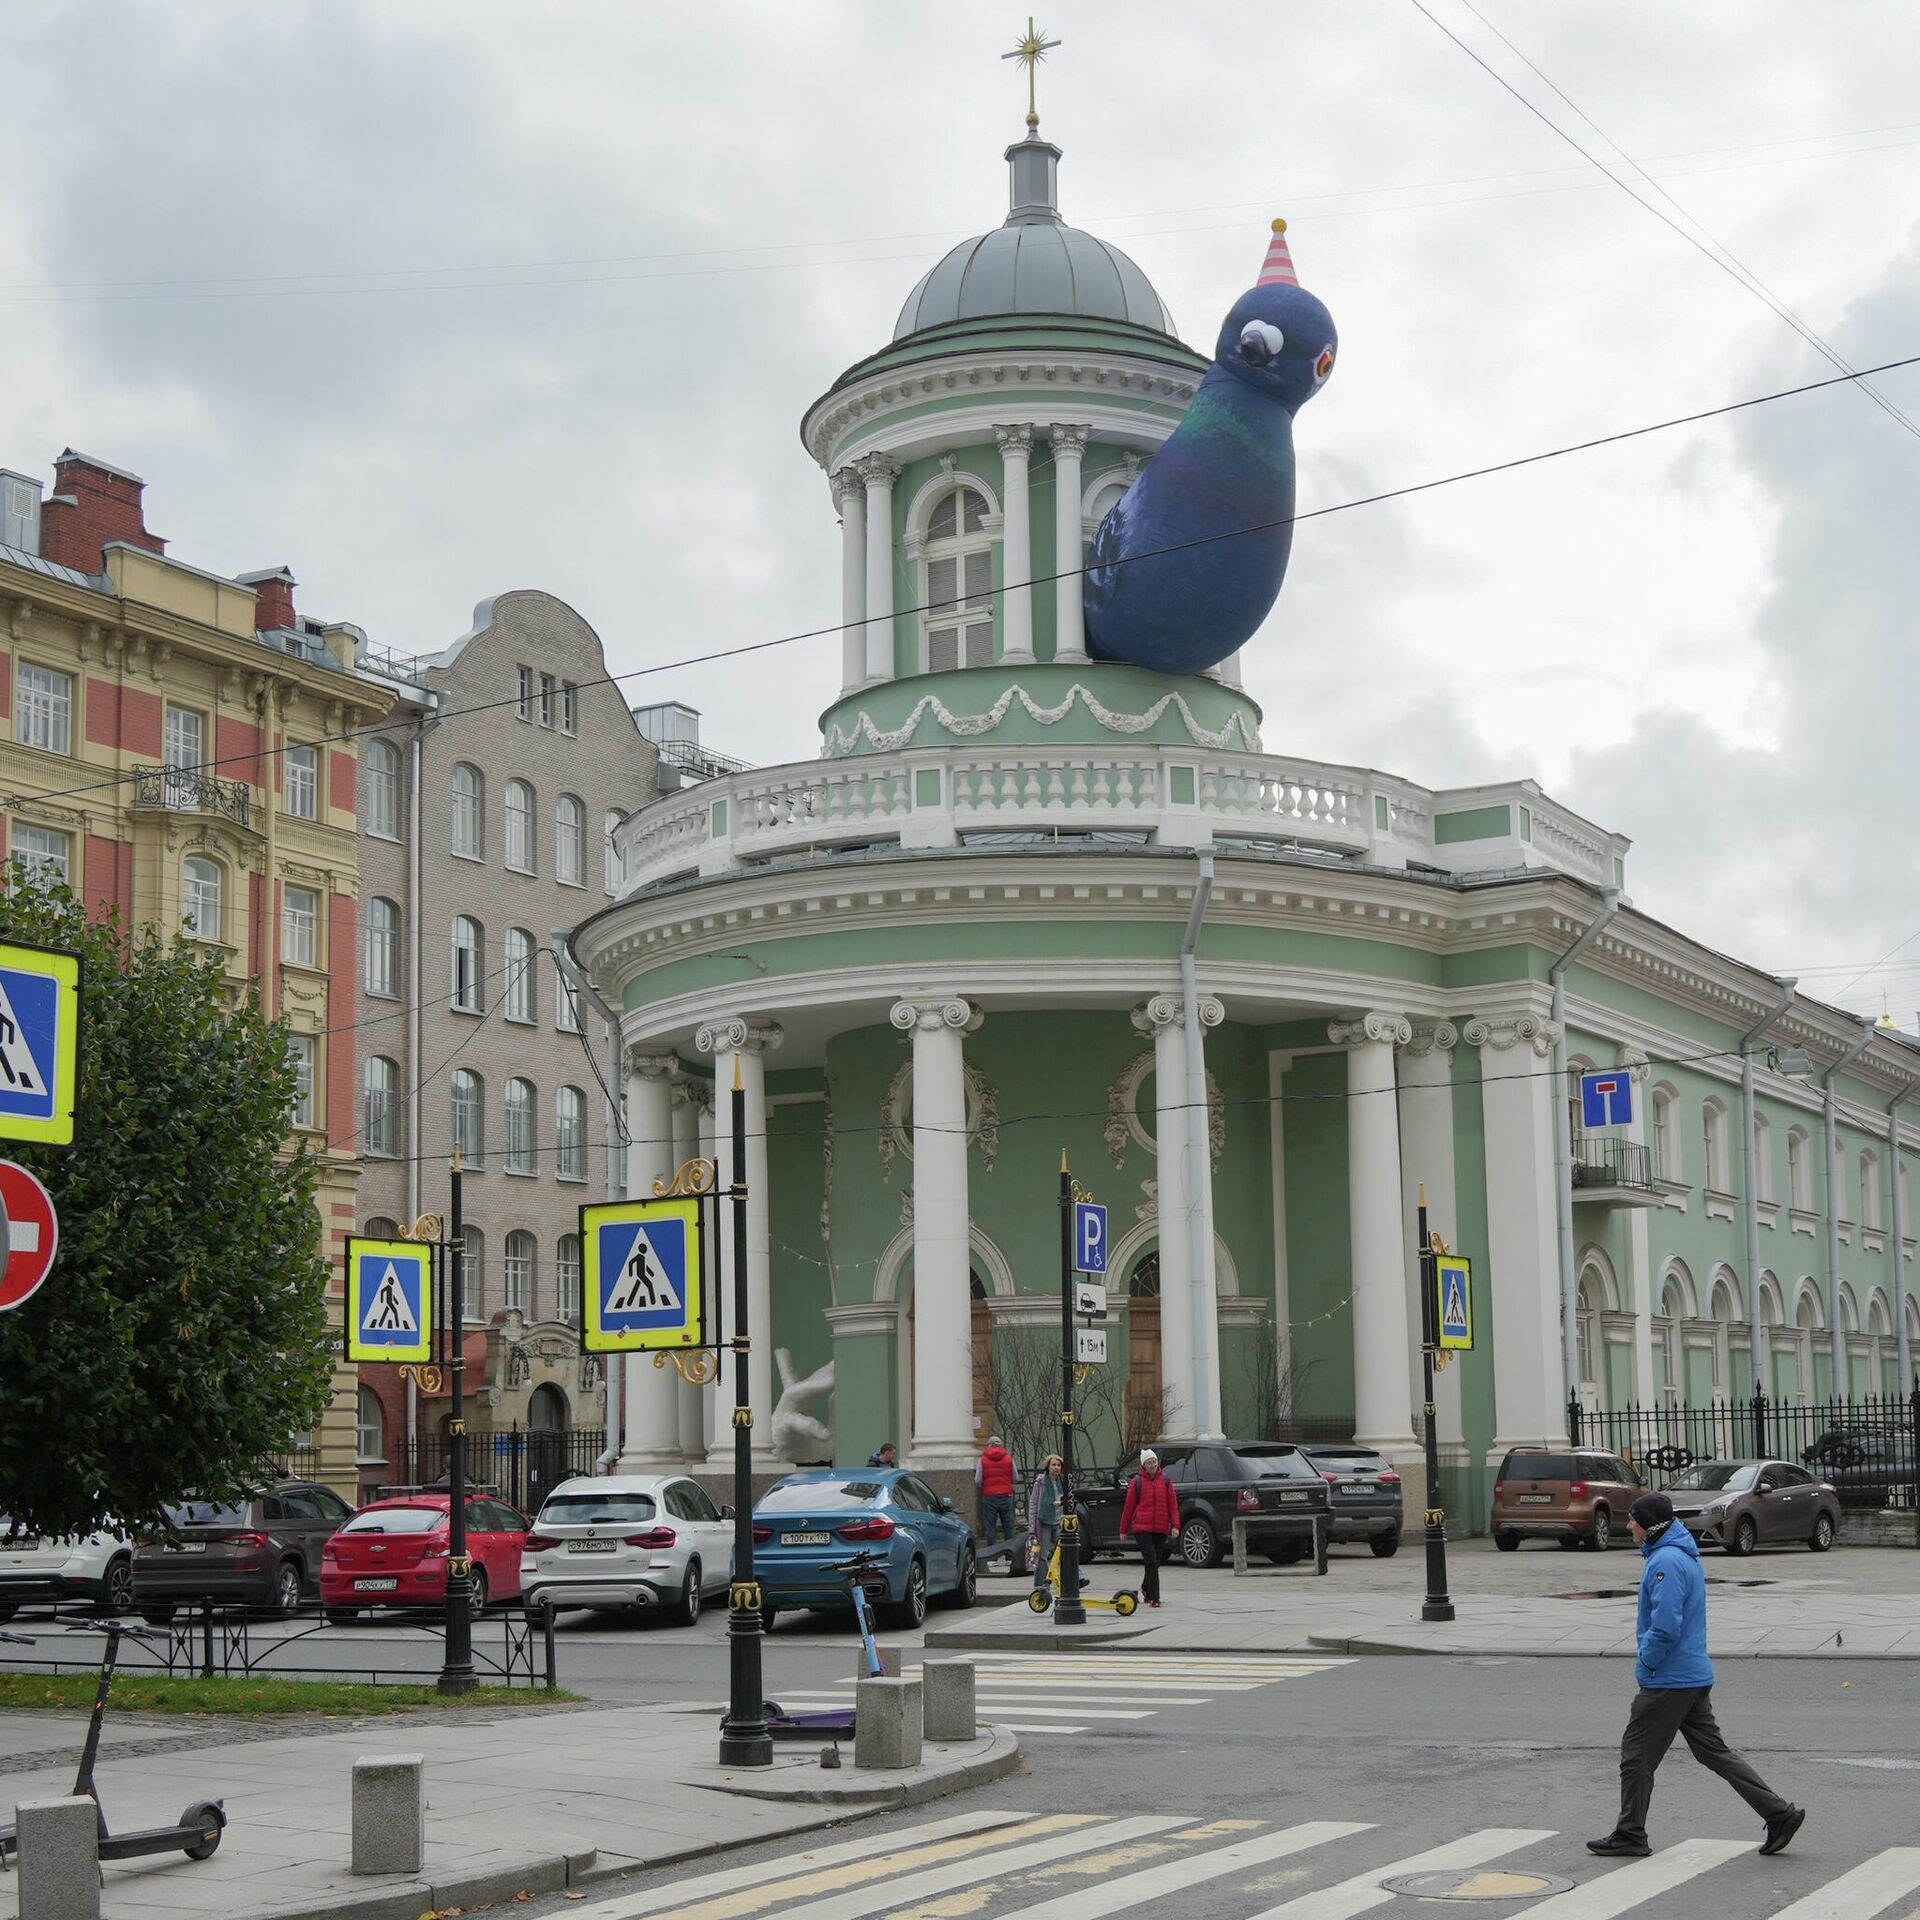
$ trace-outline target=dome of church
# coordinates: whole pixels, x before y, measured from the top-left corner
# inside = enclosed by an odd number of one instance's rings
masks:
[[[1117,320],[1171,335],[1172,321],[1145,273],[1118,247],[1063,223],[1056,204],[1059,149],[1033,132],[1006,150],[1011,172],[1011,210],[1004,226],[954,246],[915,287],[902,308],[894,330],[896,340],[933,326],[1000,315],[1064,315]]]

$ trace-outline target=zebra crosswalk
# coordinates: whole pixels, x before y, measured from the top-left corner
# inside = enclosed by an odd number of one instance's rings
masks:
[[[1223,1655],[1157,1656],[1129,1652],[1111,1655],[981,1654],[973,1657],[979,1718],[1023,1735],[1076,1735],[1147,1720],[1162,1709],[1199,1707],[1222,1693],[1247,1691],[1352,1664],[1340,1658],[1306,1660]],[[779,1689],[779,1704],[789,1712],[821,1711],[853,1705],[854,1681],[850,1678],[811,1689]],[[924,1671],[919,1665],[902,1668],[910,1677]]]
[[[1888,1847],[1833,1877],[1800,1862],[1758,1860],[1755,1839],[1684,1838],[1640,1860],[1615,1865],[1590,1858],[1575,1835],[1551,1829],[1490,1827],[1445,1838],[1396,1857],[1391,1835],[1373,1822],[1327,1819],[1288,1824],[1176,1814],[1024,1813],[979,1810],[813,1846],[748,1864],[693,1874],[570,1908],[571,1920],[917,1920],[964,1914],[971,1920],[1097,1920],[1152,1909],[1236,1920],[1349,1920],[1397,1904],[1396,1880],[1452,1872],[1474,1877],[1473,1899],[1525,1901],[1528,1920],[1650,1920],[1685,1912],[1709,1873],[1723,1902],[1741,1855],[1755,1864],[1734,1895],[1737,1909],[1754,1920],[1905,1920],[1920,1882],[1920,1846]]]

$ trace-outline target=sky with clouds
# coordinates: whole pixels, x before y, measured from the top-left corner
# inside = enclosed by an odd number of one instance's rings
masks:
[[[1026,19],[958,0],[661,6],[592,1],[10,2],[0,234],[0,463],[40,475],[69,443],[146,476],[150,524],[181,558],[222,572],[290,564],[304,611],[361,624],[381,647],[430,652],[465,630],[475,601],[517,586],[556,592],[595,624],[621,673],[834,622],[839,548],[829,490],[796,436],[805,405],[890,334],[901,299],[947,245],[1004,217],[1004,145],[1021,133],[1022,87],[1001,55]],[[1920,353],[1920,15],[1908,4],[1657,5],[1647,0],[1269,0],[1265,6],[1054,0],[1039,23],[1064,40],[1040,75],[1044,132],[1063,146],[1062,211],[1136,257],[1190,340],[1204,344],[1258,267],[1271,214],[1286,213],[1297,266],[1340,326],[1340,372],[1300,421],[1301,507],[1323,506],[1823,377],[1832,369],[1763,299],[1610,181],[1447,36],[1443,25],[1676,225],[1718,244],[1855,368]],[[1269,750],[1378,765],[1435,785],[1523,775],[1637,844],[1628,872],[1637,905],[1867,1013],[1920,1007],[1920,859],[1912,826],[1920,367],[1875,382],[1910,427],[1851,386],[1302,526],[1282,603],[1246,658]],[[754,660],[645,674],[628,691],[701,707],[709,743],[763,763],[809,757],[840,658],[833,635]]]

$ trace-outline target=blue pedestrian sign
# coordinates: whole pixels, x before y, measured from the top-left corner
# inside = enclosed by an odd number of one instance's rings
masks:
[[[700,1200],[690,1198],[610,1203],[581,1209],[584,1308],[583,1345],[590,1351],[661,1350],[704,1346]]]
[[[1438,1346],[1444,1351],[1469,1350],[1474,1346],[1473,1329],[1471,1263],[1467,1258],[1453,1255],[1435,1255],[1435,1282],[1438,1294],[1437,1308]]]
[[[1107,1270],[1108,1240],[1108,1214],[1105,1205],[1089,1202],[1075,1202],[1074,1207],[1073,1236],[1075,1270],[1082,1272],[1104,1274]]]
[[[347,1359],[358,1362],[425,1362],[432,1357],[434,1271],[434,1248],[430,1243],[354,1237],[347,1242]]]
[[[1583,1128],[1590,1130],[1613,1126],[1629,1126],[1633,1121],[1632,1075],[1625,1067],[1584,1073],[1580,1077]]]
[[[12,943],[0,943],[0,1139],[67,1147],[73,1142],[79,1017],[79,959],[75,954]]]

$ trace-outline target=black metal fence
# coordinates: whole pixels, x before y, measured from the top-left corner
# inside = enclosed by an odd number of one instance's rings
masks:
[[[274,1465],[286,1476],[298,1479],[318,1479],[321,1462],[319,1446],[313,1444],[302,1444],[284,1449],[274,1456]]]
[[[1749,1400],[1591,1411],[1569,1400],[1569,1429],[1574,1445],[1603,1449],[1627,1459],[1651,1486],[1661,1487],[1696,1463],[1714,1459],[1776,1459],[1801,1465],[1834,1487],[1844,1508],[1864,1510],[1920,1507],[1920,1387],[1908,1396],[1780,1403],[1757,1391]]]
[[[1589,1135],[1572,1142],[1571,1184],[1576,1190],[1627,1188],[1651,1193],[1654,1184],[1648,1146],[1610,1136]]]
[[[568,1478],[593,1475],[607,1441],[605,1428],[527,1429],[516,1425],[494,1433],[468,1431],[465,1475],[472,1490],[496,1496],[530,1516],[536,1514],[550,1492]],[[392,1462],[397,1478],[379,1492],[399,1492],[409,1485],[425,1488],[445,1486],[451,1445],[447,1435],[434,1433],[419,1436],[411,1482],[406,1479],[404,1459]]]

